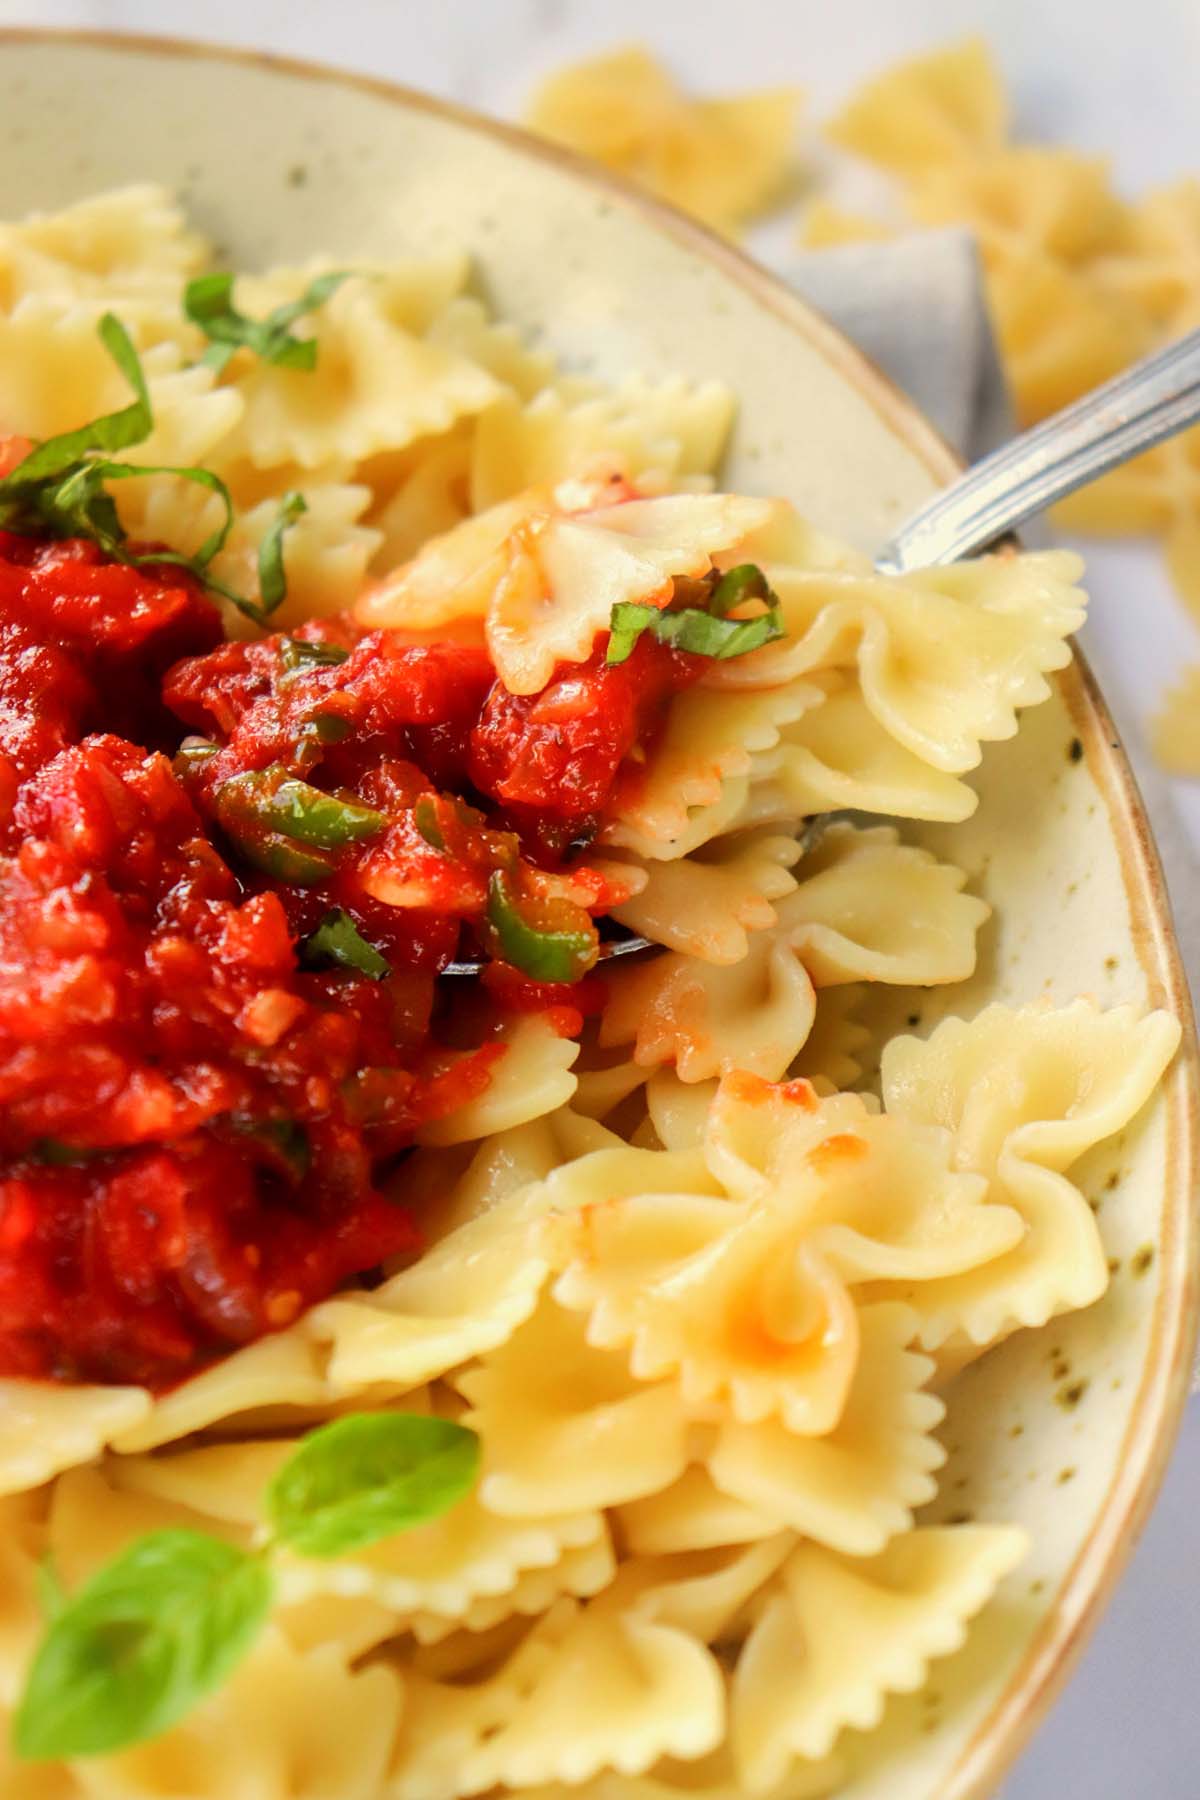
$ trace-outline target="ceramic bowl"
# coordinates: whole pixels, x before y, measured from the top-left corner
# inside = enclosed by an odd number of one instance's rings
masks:
[[[786,494],[818,523],[869,549],[956,468],[934,430],[837,333],[772,277],[682,217],[515,131],[379,82],[294,64],[168,42],[31,32],[0,33],[0,217],[61,204],[108,185],[149,178],[173,185],[234,265],[253,266],[327,251],[339,261],[465,245],[477,253],[480,287],[499,313],[553,347],[569,366],[614,378],[633,370],[727,379],[740,395],[740,415],[726,473],[730,487]],[[955,857],[997,911],[968,987],[901,1003],[926,1028],[945,1010],[969,1011],[993,999],[1075,996],[1169,1008],[1186,1021],[1184,1047],[1161,1092],[1131,1128],[1087,1159],[1081,1182],[1096,1208],[1114,1270],[1108,1296],[1092,1310],[1008,1342],[955,1383],[944,1436],[951,1455],[933,1516],[1015,1520],[1030,1528],[1034,1550],[956,1657],[934,1665],[927,1689],[891,1705],[846,1796],[855,1800],[959,1800],[991,1789],[1046,1709],[1114,1586],[1162,1475],[1186,1387],[1195,1311],[1196,1062],[1190,1010],[1157,859],[1124,755],[1090,674],[1077,660],[1011,742],[989,748],[977,781],[982,804],[969,824],[923,834]]]

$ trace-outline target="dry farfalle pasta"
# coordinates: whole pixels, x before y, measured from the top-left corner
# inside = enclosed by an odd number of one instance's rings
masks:
[[[772,206],[787,188],[793,165],[793,142],[799,93],[783,87],[732,99],[695,100],[683,93],[660,63],[644,50],[633,46],[565,69],[546,80],[528,108],[527,121],[534,129],[630,177],[721,230],[732,230]]]

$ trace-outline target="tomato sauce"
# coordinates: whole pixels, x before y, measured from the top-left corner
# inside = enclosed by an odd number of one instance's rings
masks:
[[[586,945],[607,899],[602,879],[580,861],[627,758],[654,728],[670,693],[694,678],[694,662],[644,637],[626,663],[608,669],[600,653],[529,698],[507,694],[479,645],[422,642],[333,619],[251,643],[222,642],[215,612],[192,578],[170,565],[122,566],[81,542],[42,543],[0,532],[0,1375],[169,1385],[231,1348],[286,1325],[317,1298],[419,1249],[419,1227],[386,1179],[418,1127],[485,1090],[502,1050],[495,1031],[507,1014],[538,1009],[569,1031],[603,999],[596,977],[569,983],[504,963],[504,944]],[[462,952],[494,958],[485,983],[439,996],[437,972]],[[496,878],[526,911],[515,925],[496,905]]]

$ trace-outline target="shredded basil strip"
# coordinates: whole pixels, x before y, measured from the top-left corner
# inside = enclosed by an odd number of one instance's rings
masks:
[[[364,975],[373,980],[382,980],[391,973],[391,966],[379,951],[361,935],[351,917],[344,909],[335,908],[325,914],[316,928],[300,945],[300,960],[304,966],[318,966],[329,962]]]
[[[775,604],[776,598],[762,569],[752,562],[735,566],[722,575],[713,589],[707,610],[723,617],[741,605],[754,599]]]
[[[201,360],[220,374],[238,349],[245,348],[276,366],[312,371],[317,362],[316,338],[294,338],[289,328],[298,320],[320,308],[354,271],[332,271],[315,278],[297,300],[278,306],[259,321],[240,313],[233,303],[234,274],[227,272],[205,273],[188,282],[183,295],[183,309],[187,318],[204,332],[210,343]]]
[[[647,630],[659,641],[679,650],[724,661],[755,650],[785,635],[777,603],[755,618],[740,620],[718,617],[693,607],[672,612],[637,603],[622,602],[613,607],[606,661],[609,666],[623,663],[630,655],[639,637]]]
[[[148,390],[139,357],[125,328],[113,313],[105,313],[97,326],[101,341],[137,396],[132,404],[70,431],[42,441],[0,483],[0,499],[61,476],[92,451],[110,452],[124,449],[143,441],[153,429],[153,417]]]
[[[307,511],[307,503],[303,495],[297,491],[289,491],[282,499],[275,519],[261,542],[258,554],[259,606],[262,614],[268,617],[286,597],[286,577],[283,564],[283,536],[298,517]]]
[[[136,464],[113,460],[104,453],[122,450],[144,441],[153,431],[154,419],[147,385],[138,354],[122,322],[107,312],[98,326],[100,338],[137,397],[129,406],[39,444],[0,481],[0,527],[17,533],[83,537],[97,544],[109,556],[133,568],[166,564],[183,568],[259,624],[279,605],[286,591],[282,559],[282,534],[305,507],[301,495],[288,494],[259,551],[261,604],[236,593],[211,576],[210,565],[226,544],[234,519],[233,503],[225,481],[207,468]],[[132,554],[106,483],[157,474],[168,475],[206,488],[221,501],[222,519],[204,542],[192,555],[168,549]]]
[[[606,663],[611,666],[626,662],[643,632],[649,631],[658,641],[689,653],[723,661],[756,650],[785,635],[779,602],[759,565],[747,563],[732,568],[715,581],[705,607],[659,608],[638,602],[619,602],[612,607]],[[732,610],[752,600],[765,602],[766,611],[745,620],[727,617]]]

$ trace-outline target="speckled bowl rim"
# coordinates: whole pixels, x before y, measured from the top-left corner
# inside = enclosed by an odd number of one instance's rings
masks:
[[[1189,1389],[1192,1353],[1200,1320],[1200,1214],[1195,1203],[1200,1182],[1200,1062],[1191,1000],[1173,925],[1163,871],[1132,771],[1095,677],[1077,647],[1073,662],[1056,679],[1102,797],[1118,853],[1135,946],[1153,1004],[1168,1008],[1182,1023],[1183,1039],[1166,1101],[1163,1232],[1158,1247],[1162,1279],[1147,1344],[1142,1377],[1106,1499],[1059,1588],[1058,1597],[995,1703],[965,1745],[935,1800],[978,1800],[1000,1781],[1062,1690],[1119,1579],[1162,1484]],[[150,34],[67,28],[0,26],[0,51],[7,45],[62,43],[126,55],[145,53],[246,66],[366,93],[400,107],[445,119],[568,173],[706,260],[801,336],[866,400],[890,431],[943,483],[963,466],[956,454],[907,397],[827,320],[744,252],[672,207],[573,153],[511,125],[390,81],[273,53]]]

